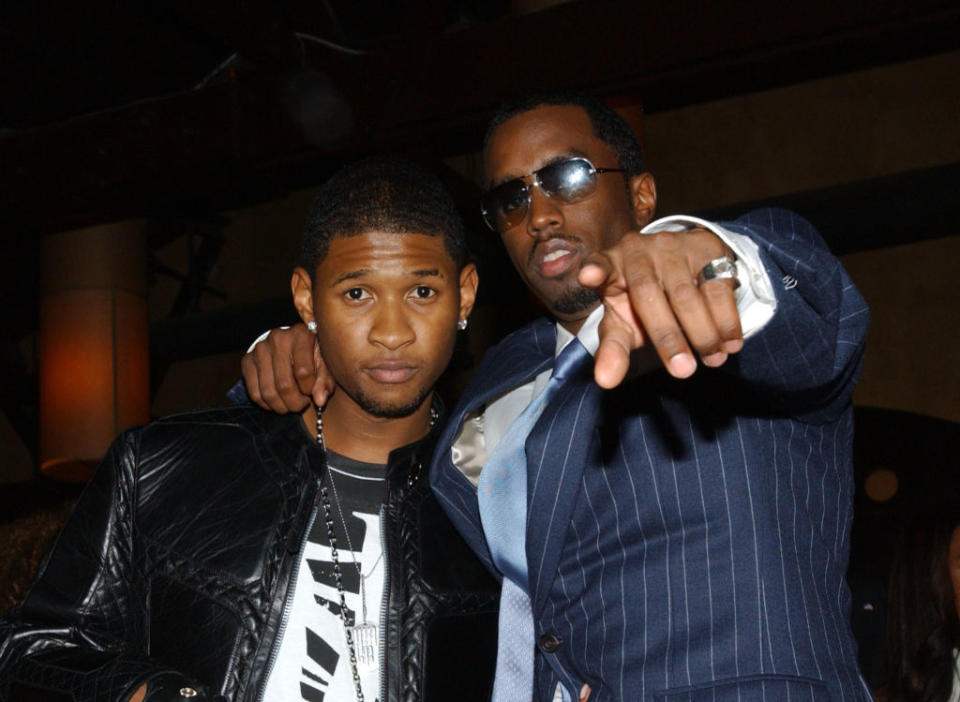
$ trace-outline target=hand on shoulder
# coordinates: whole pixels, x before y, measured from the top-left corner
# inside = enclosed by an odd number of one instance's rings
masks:
[[[315,336],[301,323],[288,328],[276,328],[271,330],[267,337],[257,342],[241,359],[241,368],[244,382],[251,401],[263,408],[280,414],[303,411],[311,401],[323,407],[334,389],[334,384],[320,355]]]

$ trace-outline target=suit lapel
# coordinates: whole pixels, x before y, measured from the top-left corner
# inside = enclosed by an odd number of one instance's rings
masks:
[[[494,570],[481,524],[476,489],[451,461],[451,448],[467,415],[484,406],[490,399],[530,380],[552,364],[556,336],[554,324],[542,318],[522,328],[507,337],[495,347],[487,352],[458,404],[440,435],[431,466],[430,477],[431,485],[448,515],[468,544],[488,567]]]
[[[578,496],[596,422],[602,391],[593,380],[593,363],[586,363],[577,374],[566,382],[545,410],[526,443],[528,491],[528,502],[526,544],[531,600],[535,616],[542,609],[558,566],[561,551]]]

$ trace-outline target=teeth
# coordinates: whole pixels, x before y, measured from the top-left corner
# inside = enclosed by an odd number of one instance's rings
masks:
[[[548,263],[559,259],[563,257],[570,252],[566,250],[560,250],[547,254],[543,259],[543,263]]]

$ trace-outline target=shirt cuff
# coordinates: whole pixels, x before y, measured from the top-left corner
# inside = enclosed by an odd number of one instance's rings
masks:
[[[270,334],[271,330],[267,330],[255,339],[250,345],[246,352],[248,354],[252,352],[256,345],[265,340]],[[280,329],[289,329],[289,326],[281,326]]]
[[[694,216],[682,215],[674,215],[654,220],[640,231],[645,234],[665,231],[678,232],[697,227],[703,228],[713,233],[732,249],[736,256],[737,276],[740,284],[734,293],[740,318],[743,337],[747,338],[759,331],[773,318],[777,304],[775,294],[769,276],[762,263],[758,245],[748,236],[730,231],[719,225]]]

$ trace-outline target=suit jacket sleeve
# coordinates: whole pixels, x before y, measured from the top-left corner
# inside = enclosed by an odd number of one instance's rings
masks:
[[[809,222],[785,210],[766,209],[752,212],[735,221],[722,223],[723,227],[749,237],[758,244],[763,264],[773,284],[777,300],[776,313],[764,328],[746,342],[743,351],[729,360],[726,369],[759,388],[782,411],[808,421],[830,421],[848,405],[861,367],[869,314],[866,304],[840,263],[829,251],[824,241]]]
[[[136,498],[136,455],[139,433],[130,431],[117,439],[84,491],[76,507],[44,561],[24,601],[0,618],[0,699],[54,699],[81,702],[114,702],[127,700],[144,682],[148,682],[147,702],[179,699],[181,687],[201,688],[185,676],[148,658],[147,584],[134,533]]]

